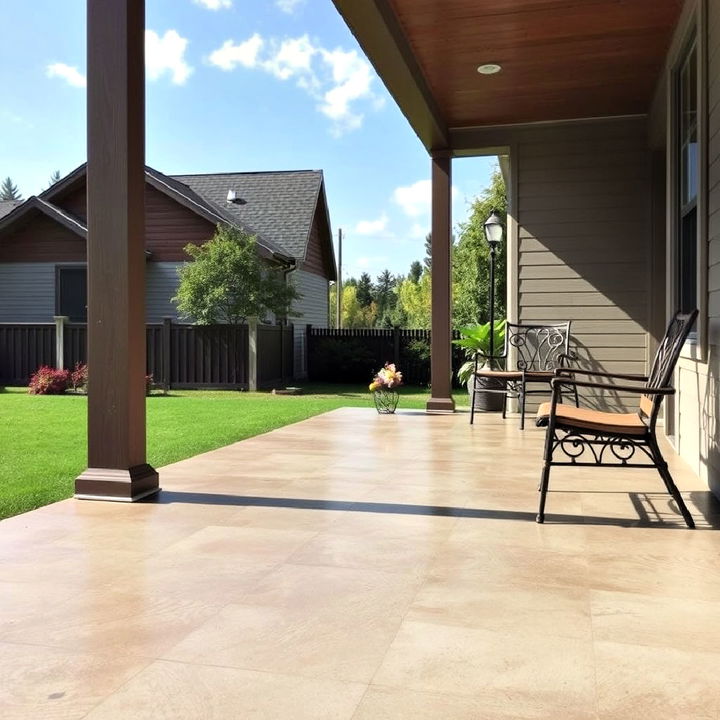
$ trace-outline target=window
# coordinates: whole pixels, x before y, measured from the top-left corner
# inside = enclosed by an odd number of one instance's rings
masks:
[[[56,271],[56,314],[68,317],[71,322],[87,322],[87,275],[85,267],[58,267]]]
[[[696,308],[698,303],[697,271],[698,267],[698,245],[697,241],[698,223],[698,211],[697,207],[699,176],[698,147],[698,100],[697,47],[694,38],[687,48],[677,68],[676,77],[676,147],[678,166],[675,190],[678,216],[676,228],[677,244],[677,288],[676,305],[681,312],[689,312]]]

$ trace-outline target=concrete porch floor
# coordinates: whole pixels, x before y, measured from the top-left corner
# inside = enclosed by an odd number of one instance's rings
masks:
[[[380,418],[373,410],[343,409],[163,468],[160,500],[132,505],[69,500],[0,522],[0,716],[5,720],[21,718],[315,719],[391,720],[549,718],[720,718],[720,531],[720,508],[682,462],[668,451],[671,467],[699,527],[687,531],[653,470],[553,470],[546,525],[535,524],[543,431],[517,428],[516,420],[484,415],[470,428],[467,414],[431,417],[415,411]]]

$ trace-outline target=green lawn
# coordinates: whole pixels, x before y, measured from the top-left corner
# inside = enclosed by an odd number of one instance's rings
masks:
[[[270,394],[226,391],[172,391],[168,396],[154,395],[148,399],[148,462],[158,467],[344,406],[372,407],[372,399],[366,389],[357,386],[307,385],[302,396],[274,396]],[[72,494],[73,480],[86,466],[86,398],[82,396],[30,396],[25,389],[8,388],[0,393],[0,519],[68,497]],[[427,391],[409,387],[402,390],[401,408],[423,408],[427,399]],[[456,397],[457,404],[467,404],[467,393],[459,392]]]

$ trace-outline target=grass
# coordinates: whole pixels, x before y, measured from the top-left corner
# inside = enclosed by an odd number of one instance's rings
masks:
[[[147,400],[147,428],[148,462],[159,467],[341,407],[372,407],[372,400],[366,389],[356,386],[306,385],[301,396],[274,396],[267,392],[255,393],[227,391],[172,391],[168,396],[154,395]],[[74,478],[86,468],[86,397],[75,395],[53,396],[30,396],[24,388],[8,388],[0,393],[0,520],[71,496]],[[428,396],[427,391],[408,387],[402,390],[401,407],[423,409]],[[456,402],[467,405],[467,393],[457,392]]]

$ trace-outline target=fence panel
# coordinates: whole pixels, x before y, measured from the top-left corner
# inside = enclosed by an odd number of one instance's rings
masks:
[[[341,382],[350,383],[369,382],[373,374],[386,362],[395,362],[403,373],[404,380],[407,384],[425,386],[430,384],[430,331],[425,329],[334,329],[310,328],[308,332],[308,368],[310,380],[317,382]],[[453,345],[451,349],[454,382],[456,371],[464,361],[463,350]],[[459,333],[453,332],[453,339],[459,338]]]
[[[27,385],[31,374],[39,367],[43,365],[55,366],[55,324],[0,324],[0,385]]]
[[[280,326],[258,325],[257,329],[258,335],[258,382],[262,387],[282,382],[284,378],[283,348],[284,338],[283,334],[284,328]]]
[[[64,363],[65,367],[72,370],[78,364],[87,364],[87,326],[84,324],[76,324],[65,324],[64,331]]]

